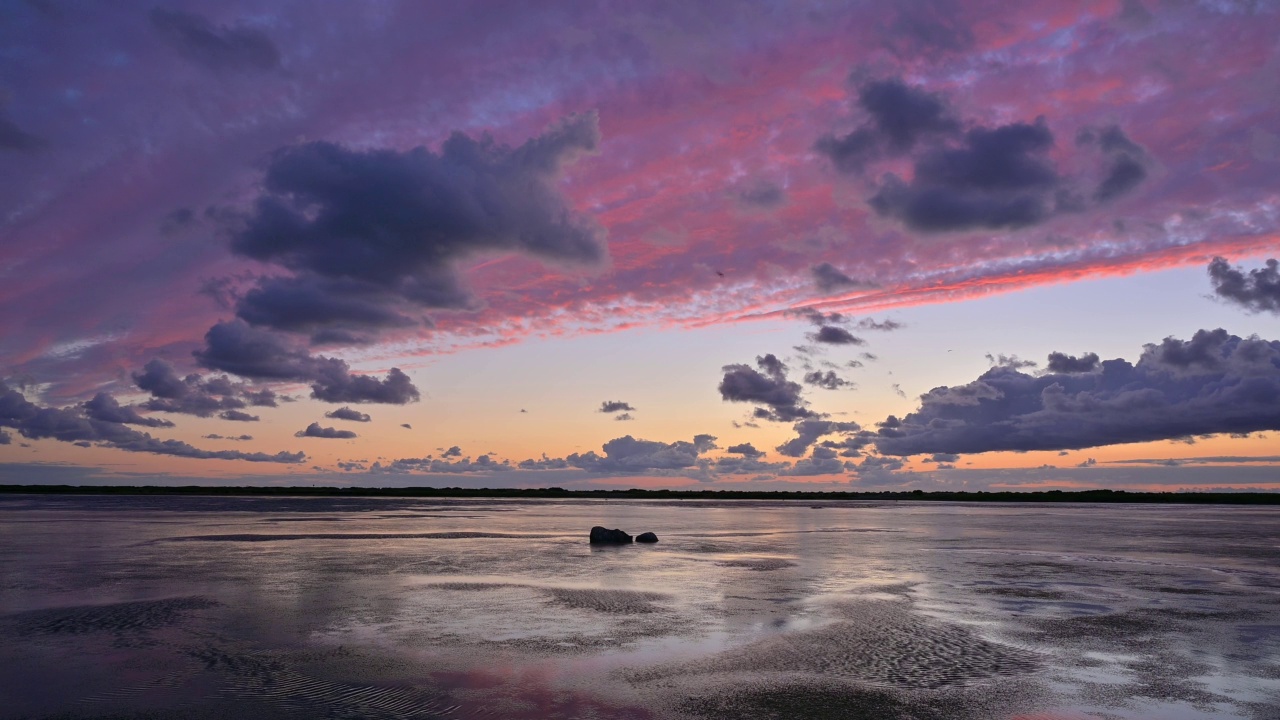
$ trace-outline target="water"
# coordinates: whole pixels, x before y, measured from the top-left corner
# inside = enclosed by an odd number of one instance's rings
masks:
[[[1179,719],[1280,718],[1280,510],[1251,507],[991,505],[739,502],[564,501],[11,496],[0,498],[0,718],[650,718]],[[660,535],[658,545],[595,548],[585,542],[595,524]]]

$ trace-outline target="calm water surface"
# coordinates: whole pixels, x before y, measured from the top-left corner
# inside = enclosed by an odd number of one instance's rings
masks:
[[[1242,507],[699,502],[83,497],[0,497],[0,718],[649,718],[1180,719],[1280,718],[1280,509]],[[595,524],[660,535],[659,545],[592,548],[585,534]]]

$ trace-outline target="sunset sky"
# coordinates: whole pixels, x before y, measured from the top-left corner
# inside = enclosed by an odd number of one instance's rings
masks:
[[[4,0],[0,19],[0,482],[749,488],[774,489],[1280,488],[1280,271],[1280,115],[1280,5],[1246,0],[807,2],[99,2]]]

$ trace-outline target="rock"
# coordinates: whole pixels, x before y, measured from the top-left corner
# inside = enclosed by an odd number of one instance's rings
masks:
[[[646,543],[657,543],[659,540],[655,533],[651,532],[645,532],[635,538],[635,542]]]
[[[625,544],[634,542],[632,536],[619,529],[608,529],[601,526],[594,526],[590,532],[590,544]]]

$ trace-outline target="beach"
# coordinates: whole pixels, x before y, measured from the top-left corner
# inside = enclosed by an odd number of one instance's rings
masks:
[[[0,497],[0,718],[209,717],[544,718],[1275,718],[1280,706],[1280,513],[1269,507],[1138,505],[618,500],[48,496]],[[657,545],[589,546],[593,525],[658,534]]]

